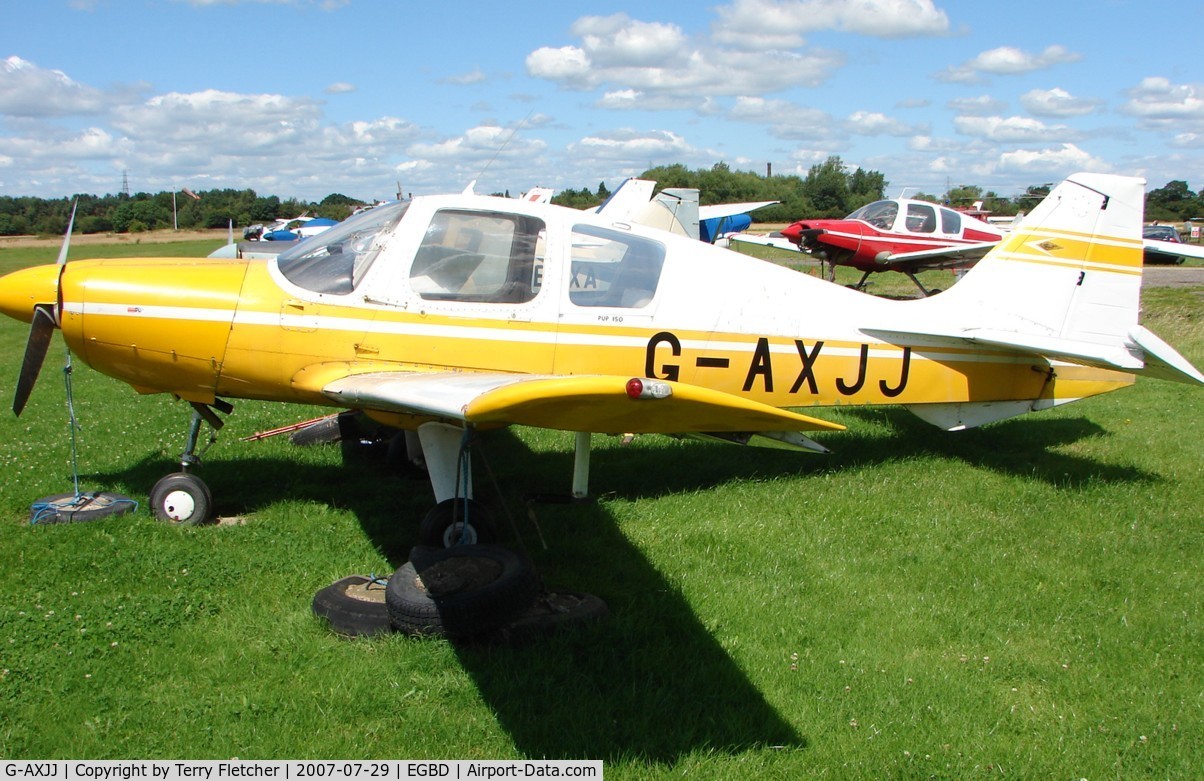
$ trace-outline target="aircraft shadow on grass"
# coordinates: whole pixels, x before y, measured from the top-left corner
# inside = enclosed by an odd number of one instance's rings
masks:
[[[778,713],[720,645],[677,588],[622,532],[603,502],[537,505],[541,532],[549,547],[543,551],[525,518],[524,493],[566,486],[572,453],[534,452],[510,430],[489,433],[478,448],[497,475],[502,495],[497,497],[491,480],[478,480],[478,498],[507,507],[550,589],[588,591],[604,598],[612,612],[605,621],[537,641],[538,648],[459,643],[456,654],[518,750],[531,757],[639,758],[670,763],[698,751],[741,751],[769,746],[804,750],[808,741]],[[834,456],[819,457],[702,443],[685,446],[668,440],[632,447],[595,450],[593,481],[597,493],[629,499],[650,498],[744,479],[789,476],[933,456],[1076,488],[1090,481],[1139,482],[1158,478],[1141,470],[1061,453],[1054,449],[1105,433],[1087,419],[1027,420],[997,424],[984,432],[942,433],[898,409],[853,412],[890,430],[888,434],[845,433],[833,438]],[[427,483],[387,473],[380,451],[344,446],[344,465],[298,465],[285,457],[215,458],[204,465],[206,476],[219,489],[218,512],[244,514],[285,498],[327,503],[352,511],[371,542],[397,567],[404,563],[416,538],[418,521],[430,502]],[[163,472],[162,458],[154,456],[121,473],[87,477],[106,484],[149,485]],[[496,513],[504,528],[507,513]]]
[[[671,763],[690,753],[704,751],[737,752],[765,746],[802,750],[807,742],[766,700],[698,618],[677,588],[621,533],[616,522],[601,504],[543,505],[538,513],[550,550],[532,550],[539,571],[551,589],[583,591],[602,596],[612,612],[604,621],[514,647],[482,644],[457,644],[457,655],[490,709],[520,752],[529,757],[631,759]],[[203,466],[207,478],[227,499],[216,499],[218,513],[246,514],[283,499],[332,503],[353,513],[374,545],[396,566],[403,564],[416,540],[418,522],[431,500],[426,482],[390,475],[357,457],[358,476],[349,478],[347,467],[292,464],[285,459],[255,458],[224,461],[216,456]],[[88,474],[86,482],[150,486],[163,471],[162,458],[149,458],[118,474]],[[561,474],[565,454],[525,452],[530,461],[520,466],[524,474]],[[508,458],[526,447],[505,434],[492,450]],[[262,476],[288,473],[288,483],[270,484]],[[522,536],[534,549],[536,538],[521,518]],[[493,505],[492,489],[482,483],[477,493]]]

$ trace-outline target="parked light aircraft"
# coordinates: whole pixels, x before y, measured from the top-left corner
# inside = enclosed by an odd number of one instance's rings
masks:
[[[781,237],[741,234],[730,237],[732,241],[763,244],[807,252],[829,265],[829,279],[833,279],[834,266],[849,266],[864,273],[853,288],[863,290],[871,274],[893,270],[907,275],[925,296],[931,294],[914,275],[923,270],[965,268],[985,255],[1007,232],[968,214],[928,202],[899,198],[876,201],[858,209],[843,219],[799,220],[781,231]]]
[[[1086,172],[1069,178],[955,286],[941,296],[907,301],[880,299],[698,241],[608,216],[519,200],[467,195],[421,197],[372,209],[270,260],[99,259],[23,269],[0,280],[0,312],[33,325],[13,409],[21,413],[56,326],[71,351],[92,366],[144,393],[171,393],[194,409],[182,470],[164,477],[151,492],[152,509],[162,520],[197,523],[209,513],[210,492],[193,470],[201,422],[220,427],[231,398],[310,403],[362,410],[378,421],[415,432],[438,504],[424,523],[423,539],[470,540],[477,530],[456,520],[463,507],[475,518],[468,447],[474,431],[516,424],[578,432],[573,491],[586,494],[590,434],[674,434],[824,452],[809,434],[845,428],[791,408],[899,404],[944,430],[968,428],[1123,388],[1142,375],[1203,385],[1204,374],[1138,322],[1142,261],[1143,181]]]

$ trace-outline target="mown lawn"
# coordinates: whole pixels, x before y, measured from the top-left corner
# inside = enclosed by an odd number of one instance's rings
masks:
[[[23,418],[0,414],[0,752],[6,758],[602,758],[609,778],[1192,778],[1204,764],[1204,638],[1200,618],[1204,479],[1201,389],[1151,380],[1105,397],[959,434],[938,432],[901,409],[821,411],[851,429],[822,437],[835,454],[820,457],[644,437],[628,445],[596,436],[590,504],[533,506],[545,549],[522,495],[568,490],[572,435],[526,429],[497,432],[482,447],[502,490],[481,479],[477,494],[514,515],[510,542],[527,546],[549,585],[592,592],[606,599],[612,614],[598,625],[522,647],[476,647],[396,636],[352,642],[329,633],[309,610],[313,592],[350,573],[387,573],[404,562],[431,497],[427,483],[392,474],[374,449],[295,448],[281,438],[240,443],[241,436],[313,416],[319,410],[241,402],[201,470],[227,523],[193,529],[167,528],[139,512],[83,525],[30,526],[28,507],[38,497],[71,490],[70,448],[57,346]],[[144,497],[182,449],[188,408],[163,397],[145,397],[78,364],[74,377],[83,486]],[[1199,365],[1204,365],[1204,307],[1199,290],[1149,290],[1144,322]],[[0,322],[0,397],[11,398],[26,334],[20,323]]]

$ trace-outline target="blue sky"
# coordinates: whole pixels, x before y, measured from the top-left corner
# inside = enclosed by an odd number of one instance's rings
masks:
[[[132,191],[231,188],[316,200],[334,191],[366,200],[413,194],[459,191],[475,178],[478,192],[614,185],[652,165],[680,163],[695,169],[721,161],[741,170],[801,173],[830,156],[886,175],[891,196],[910,186],[939,195],[950,185],[975,184],[1007,196],[1083,169],[1143,176],[1156,188],[1175,178],[1204,189],[1204,5],[1131,0],[970,2],[947,0],[726,0],[714,3],[541,0],[386,2],[382,0],[45,0],[7,4],[0,34],[0,195],[56,197],[119,192],[125,171]]]

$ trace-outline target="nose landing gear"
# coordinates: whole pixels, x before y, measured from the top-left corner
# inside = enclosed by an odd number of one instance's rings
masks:
[[[185,450],[180,457],[181,471],[170,474],[159,480],[151,490],[149,499],[152,513],[156,519],[173,525],[190,526],[202,524],[209,519],[212,509],[212,496],[210,490],[202,479],[189,471],[200,463],[201,457],[216,441],[218,432],[224,423],[213,410],[229,414],[234,409],[228,402],[216,400],[211,406],[192,401],[193,410]],[[197,449],[202,421],[209,424],[212,430],[208,441],[198,454]]]

